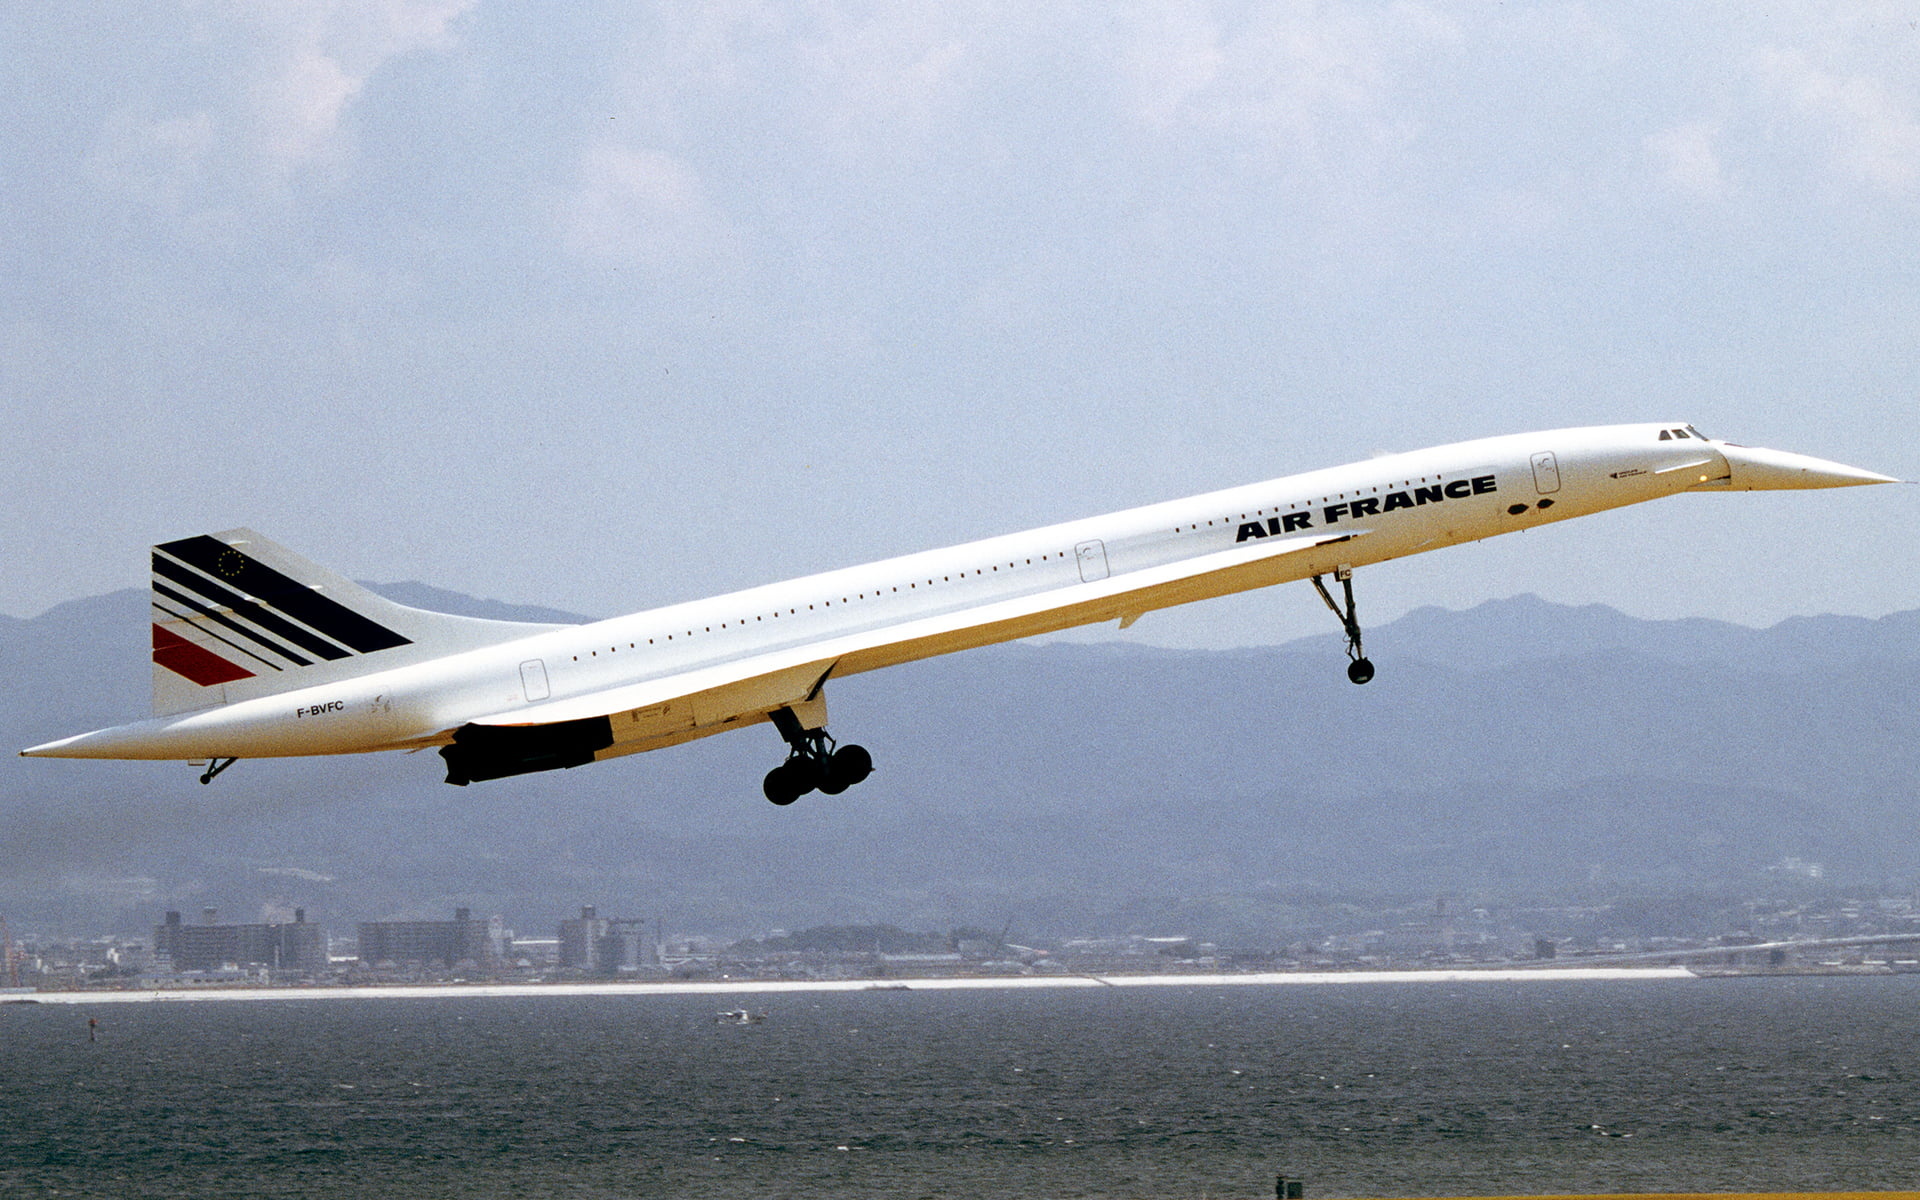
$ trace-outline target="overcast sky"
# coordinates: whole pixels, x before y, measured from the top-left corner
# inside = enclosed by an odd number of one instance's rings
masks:
[[[490,3],[485,0],[99,1],[0,8],[0,402],[4,407],[0,611],[26,617],[68,599],[144,584],[149,543],[246,524],[358,579],[407,580],[603,615],[1424,445],[1506,432],[1621,421],[1692,421],[1710,434],[1920,477],[1920,10],[1910,3],[969,3]],[[1359,579],[1363,617],[1531,592],[1653,617],[1706,616],[1758,625],[1817,611],[1876,615],[1920,606],[1920,487],[1688,497],[1369,569]],[[1302,584],[1148,618],[1119,638],[1178,645],[1265,643],[1334,627]]]

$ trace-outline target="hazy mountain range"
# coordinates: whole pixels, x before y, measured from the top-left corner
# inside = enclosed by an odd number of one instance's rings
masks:
[[[830,689],[834,734],[873,751],[876,775],[851,793],[776,809],[759,796],[759,778],[784,752],[769,726],[585,768],[452,789],[435,754],[242,762],[207,788],[186,765],[10,760],[0,804],[0,910],[21,927],[142,930],[169,908],[254,920],[299,905],[343,932],[357,919],[443,915],[458,903],[540,932],[584,902],[607,914],[662,916],[676,928],[742,933],[828,922],[885,921],[915,929],[1014,922],[1028,933],[1168,931],[1254,939],[1334,895],[1448,895],[1463,898],[1763,889],[1789,860],[1820,863],[1833,883],[1906,885],[1920,876],[1920,610],[1872,620],[1816,616],[1758,630],[1703,620],[1649,623],[1603,607],[1568,608],[1523,595],[1458,612],[1424,608],[1368,634],[1379,677],[1363,689],[1347,683],[1336,637],[1230,652],[1167,651],[1111,644],[1010,645],[839,681]],[[147,705],[146,594],[133,590],[62,605],[32,620],[0,618],[0,731],[14,748],[144,715]],[[402,583],[373,587],[405,603],[496,617],[549,620],[565,616]]]

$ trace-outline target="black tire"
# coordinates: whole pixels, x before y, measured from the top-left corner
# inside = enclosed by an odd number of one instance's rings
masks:
[[[795,777],[788,764],[782,764],[768,772],[763,781],[763,792],[768,800],[775,805],[784,806],[793,804],[806,789],[798,786],[799,781]]]
[[[1374,678],[1375,672],[1373,664],[1366,658],[1362,657],[1352,662],[1349,666],[1347,673],[1351,682],[1357,685],[1362,685]]]
[[[832,757],[830,774],[846,788],[861,783],[872,774],[873,763],[870,753],[858,745],[848,745],[839,748]]]

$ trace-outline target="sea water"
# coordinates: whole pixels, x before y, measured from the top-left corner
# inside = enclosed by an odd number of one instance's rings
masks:
[[[1308,1197],[1568,1192],[1910,1189],[1920,1185],[1920,977],[1879,977],[938,992],[891,989],[837,994],[478,997],[0,1007],[0,1195],[361,1197],[1255,1197],[1271,1195],[1276,1174],[1305,1180]],[[717,1024],[716,1006],[766,1012],[756,1025]]]

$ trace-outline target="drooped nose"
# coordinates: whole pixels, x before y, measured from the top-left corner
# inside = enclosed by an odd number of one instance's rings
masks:
[[[1725,458],[1730,468],[1730,478],[1721,486],[1734,490],[1813,489],[1897,482],[1893,477],[1834,462],[1795,453],[1717,442],[1712,447]]]

